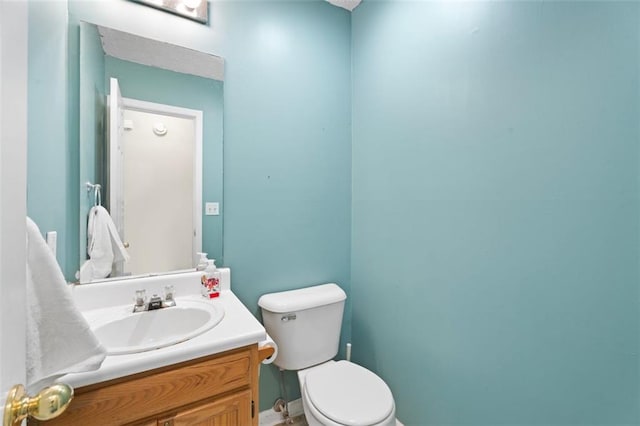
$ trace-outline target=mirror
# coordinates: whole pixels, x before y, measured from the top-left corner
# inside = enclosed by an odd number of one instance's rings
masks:
[[[165,273],[193,268],[197,261],[197,252],[203,251],[222,265],[223,78],[224,60],[219,57],[112,29],[82,22],[80,29],[80,267],[77,277],[81,283],[102,279]]]

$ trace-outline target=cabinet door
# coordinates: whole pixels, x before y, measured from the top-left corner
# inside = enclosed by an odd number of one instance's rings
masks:
[[[251,415],[251,391],[247,390],[238,393],[179,412],[175,416],[158,420],[158,426],[246,426],[252,424]]]

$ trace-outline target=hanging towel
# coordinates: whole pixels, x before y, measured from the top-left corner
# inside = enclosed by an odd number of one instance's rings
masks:
[[[87,232],[88,238],[87,252],[90,258],[82,266],[80,272],[80,282],[86,282],[95,279],[106,278],[111,273],[114,262],[124,261],[128,261],[130,257],[125,248],[121,240],[115,225],[108,211],[103,207],[98,205],[91,208],[89,215]]]
[[[27,217],[27,265],[26,278],[27,314],[27,351],[26,364],[27,386],[30,391],[37,391],[50,384],[57,378],[65,374],[95,370],[99,368],[106,356],[106,352],[75,305],[69,288],[54,256],[41,234],[37,226],[31,219]]]

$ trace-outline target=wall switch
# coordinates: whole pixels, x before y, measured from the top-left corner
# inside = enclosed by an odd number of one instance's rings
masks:
[[[55,257],[56,257],[57,249],[57,232],[55,231],[51,231],[46,233],[46,241],[54,256]]]
[[[205,203],[205,215],[219,215],[219,203],[217,202],[209,202]]]

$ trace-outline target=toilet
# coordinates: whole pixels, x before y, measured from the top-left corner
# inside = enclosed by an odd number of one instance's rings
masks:
[[[263,295],[258,303],[261,308],[265,327],[278,346],[278,354],[273,363],[282,369],[298,371],[304,414],[310,426],[395,426],[395,403],[390,389],[380,377],[363,367],[346,360],[333,361],[338,352],[339,340],[346,294],[337,284],[324,284],[305,288]]]

